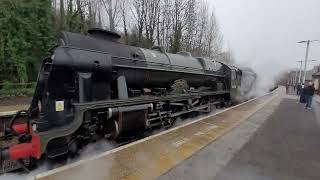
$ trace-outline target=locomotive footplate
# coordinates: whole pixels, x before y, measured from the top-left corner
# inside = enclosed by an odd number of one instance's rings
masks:
[[[210,91],[208,92],[198,92],[192,93],[194,92],[175,95],[159,96],[144,96],[125,99],[112,100],[104,101],[99,101],[83,103],[74,103],[73,105],[78,107],[79,109],[88,110],[93,109],[97,109],[109,107],[129,106],[131,105],[144,104],[163,101],[174,101],[174,102],[178,101],[187,100],[191,98],[198,98],[206,96],[212,96],[228,94],[231,92],[229,91]]]

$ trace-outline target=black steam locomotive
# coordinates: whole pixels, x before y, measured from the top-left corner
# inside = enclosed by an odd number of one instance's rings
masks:
[[[18,143],[9,146],[1,151],[1,162],[6,159],[15,160],[38,159],[44,155],[50,158],[69,153],[74,153],[96,135],[120,139],[133,133],[139,133],[157,126],[171,126],[176,118],[192,112],[209,112],[217,106],[222,106],[231,102],[240,92],[243,71],[236,67],[227,65],[218,61],[192,57],[189,52],[182,52],[175,54],[166,53],[163,48],[157,47],[146,49],[126,45],[118,42],[120,36],[115,33],[98,29],[90,29],[86,35],[67,32],[63,32],[59,44],[54,49],[51,57],[44,59],[38,77],[35,93],[29,110],[25,112],[20,112],[12,118],[5,130],[5,137],[13,136],[18,137]],[[21,114],[27,114],[28,118],[25,123],[19,123],[15,120]],[[245,82],[251,87],[255,80],[255,73],[248,73],[252,82]]]

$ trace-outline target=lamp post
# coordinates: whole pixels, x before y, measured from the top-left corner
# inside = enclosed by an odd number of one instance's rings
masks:
[[[295,71],[294,84],[296,87],[297,82],[298,70],[296,69]]]
[[[302,81],[301,77],[302,73],[302,63],[305,62],[301,60],[299,61],[295,61],[301,64],[300,65],[300,66],[298,78],[298,83],[301,84],[302,84],[301,79]],[[308,62],[312,62],[317,61],[319,60],[308,60]]]
[[[301,80],[302,66],[302,62],[304,61],[296,61],[300,63],[299,74],[298,79],[298,83],[301,84]]]
[[[296,61],[301,64],[300,65],[300,66],[298,78],[298,83],[300,84],[303,82],[301,82],[302,68],[302,63],[305,61]],[[308,60],[308,62],[313,61],[319,61],[317,60]]]
[[[304,68],[304,72],[303,79],[302,83],[304,83],[306,78],[306,71],[308,58],[309,50],[310,41],[311,42],[320,41],[318,40],[307,40],[305,41],[301,41],[297,43],[307,43],[306,52],[305,59]]]

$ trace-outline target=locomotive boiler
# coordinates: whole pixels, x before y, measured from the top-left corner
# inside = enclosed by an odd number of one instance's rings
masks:
[[[198,112],[210,112],[213,108],[229,104],[239,94],[241,86],[241,79],[243,71],[236,67],[227,65],[217,61],[204,58],[193,57],[187,52],[180,52],[176,54],[167,53],[162,47],[147,49],[125,45],[118,42],[120,36],[116,33],[99,29],[90,29],[87,35],[68,32],[63,32],[57,46],[53,49],[51,57],[45,58],[40,68],[35,92],[29,110],[20,112],[14,116],[5,128],[5,139],[12,137],[18,137],[18,143],[13,144],[1,150],[1,162],[7,159],[19,161],[25,166],[30,166],[31,162],[44,156],[51,158],[69,153],[74,153],[96,136],[120,139],[133,134],[142,133],[147,129],[159,126],[169,127],[174,123],[175,119],[189,113]],[[15,121],[20,114],[27,114],[27,119],[23,123]]]

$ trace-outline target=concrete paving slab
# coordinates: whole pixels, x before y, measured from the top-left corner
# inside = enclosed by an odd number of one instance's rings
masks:
[[[308,110],[304,109],[304,105],[299,103],[292,99],[284,99],[277,110],[270,116],[266,122],[258,132],[234,157],[217,175],[214,179],[219,180],[230,180],[228,179],[247,180],[255,179],[264,180],[316,180],[320,179],[320,158],[319,154],[320,148],[320,143],[319,139],[320,135],[319,111],[319,107],[316,103],[313,110]]]

